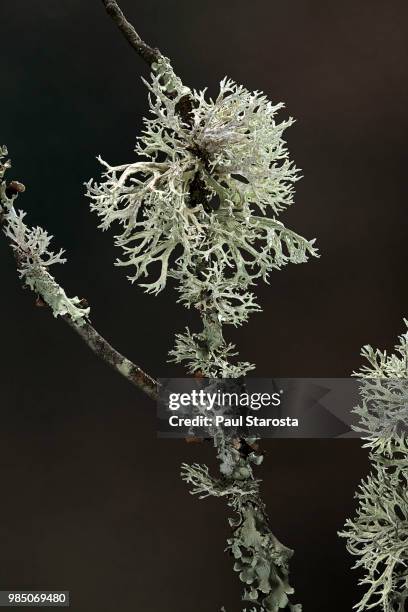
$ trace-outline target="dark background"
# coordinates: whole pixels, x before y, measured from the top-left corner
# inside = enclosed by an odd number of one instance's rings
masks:
[[[295,204],[281,219],[305,237],[317,237],[322,259],[272,274],[271,285],[258,288],[264,311],[230,336],[238,342],[241,357],[257,363],[257,376],[345,376],[360,365],[359,350],[366,343],[391,349],[408,313],[406,270],[406,176],[408,4],[402,0],[286,1],[264,0],[148,1],[122,0],[122,5],[143,36],[170,57],[185,83],[215,91],[225,73],[250,88],[262,89],[275,101],[283,100],[298,123],[286,133],[292,156],[303,172]],[[228,530],[223,502],[192,498],[178,476],[180,461],[204,461],[215,465],[211,446],[156,439],[154,405],[123,379],[97,360],[63,322],[54,321],[46,310],[33,307],[34,296],[21,290],[7,244],[0,242],[1,279],[1,388],[0,473],[2,496],[0,511],[0,588],[70,588],[74,612],[177,610],[181,612],[240,609],[240,584],[223,549]],[[69,263],[54,271],[68,293],[88,298],[94,324],[118,348],[156,376],[183,375],[180,368],[164,363],[175,332],[196,319],[177,304],[172,289],[155,298],[130,285],[112,263],[116,255],[111,235],[99,233],[84,196],[83,182],[100,174],[97,153],[113,164],[129,161],[147,103],[140,76],[148,71],[107,18],[100,0],[44,0],[38,3],[17,0],[0,4],[2,60],[0,105],[2,142],[8,145],[15,166],[8,176],[23,181],[29,189],[19,202],[28,212],[28,222],[45,226],[68,251]],[[349,611],[358,596],[357,573],[349,571],[352,563],[336,533],[354,509],[353,492],[367,469],[366,455],[358,440],[282,440],[265,442],[264,493],[275,534],[296,551],[292,564],[292,582],[306,612]]]

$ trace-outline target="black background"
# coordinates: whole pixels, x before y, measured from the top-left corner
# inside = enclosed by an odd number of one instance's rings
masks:
[[[360,365],[359,350],[366,343],[391,349],[408,313],[406,270],[406,174],[408,5],[403,0],[287,1],[264,0],[146,1],[122,0],[123,7],[146,40],[161,47],[185,82],[213,93],[225,73],[252,89],[262,89],[275,101],[285,100],[288,111],[298,122],[286,133],[292,156],[304,173],[293,208],[281,217],[286,224],[309,238],[316,237],[322,258],[272,274],[271,285],[258,288],[264,312],[254,316],[246,326],[228,335],[238,343],[241,357],[257,363],[257,376],[345,376]],[[33,307],[34,296],[21,290],[7,244],[0,243],[1,277],[1,386],[0,473],[2,496],[0,508],[0,587],[70,588],[74,612],[176,610],[180,612],[240,609],[241,586],[223,549],[228,530],[223,502],[191,498],[178,475],[181,460],[215,463],[211,446],[156,439],[154,405],[98,360],[62,322],[54,321],[46,310]],[[155,298],[130,285],[112,263],[116,256],[111,235],[99,232],[84,195],[83,181],[100,175],[97,153],[113,164],[130,161],[147,102],[140,76],[148,70],[115,29],[98,0],[45,0],[39,3],[18,0],[0,4],[1,42],[1,141],[8,145],[14,166],[9,176],[27,184],[27,193],[18,201],[28,212],[28,222],[45,226],[68,252],[68,263],[54,272],[69,293],[89,299],[94,324],[119,349],[157,376],[183,375],[181,368],[165,363],[174,333],[198,321],[177,304],[171,288]],[[292,582],[306,611],[349,611],[358,596],[357,573],[349,571],[352,563],[336,533],[354,509],[353,492],[367,469],[366,455],[358,440],[281,440],[265,442],[264,493],[275,534],[296,551],[292,564]]]

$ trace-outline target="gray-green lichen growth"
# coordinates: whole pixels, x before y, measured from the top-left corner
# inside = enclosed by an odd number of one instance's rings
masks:
[[[408,424],[408,333],[401,335],[393,353],[389,354],[369,346],[364,347],[362,353],[369,363],[357,374],[361,379],[361,404],[354,410],[360,417],[360,427],[356,429],[367,439],[364,446],[370,449],[371,473],[361,484],[356,494],[358,505],[355,518],[347,521],[341,536],[347,538],[347,547],[350,553],[358,558],[355,567],[364,570],[364,576],[360,582],[365,589],[364,596],[356,606],[357,612],[374,608],[386,612],[405,612],[408,601],[408,438],[406,433]]]
[[[102,182],[88,181],[87,192],[92,207],[101,219],[100,227],[105,230],[115,223],[121,227],[115,241],[125,255],[116,265],[131,267],[133,272],[129,278],[133,283],[156,269],[156,278],[140,285],[155,295],[163,289],[170,278],[175,282],[181,304],[198,311],[202,321],[202,331],[177,333],[175,347],[170,354],[175,363],[185,363],[188,371],[209,378],[240,378],[255,366],[247,362],[233,362],[235,347],[224,340],[223,325],[239,326],[260,309],[251,290],[258,278],[268,282],[270,272],[290,263],[306,262],[309,256],[318,256],[313,244],[286,227],[276,217],[293,202],[294,185],[300,173],[290,160],[283,134],[293,119],[277,123],[276,115],[283,105],[273,104],[260,92],[252,92],[228,79],[221,81],[219,95],[213,101],[205,93],[185,87],[173,71],[168,59],[162,57],[154,66],[148,87],[151,117],[144,120],[144,130],[136,145],[137,161],[113,167],[100,159],[105,169]],[[217,432],[213,436],[222,476],[217,479],[211,477],[206,466],[183,465],[182,476],[202,498],[211,495],[224,498],[235,513],[227,549],[234,559],[234,567],[245,587],[243,599],[260,612],[275,612],[284,608],[297,612],[302,608],[288,601],[293,589],[288,582],[290,550],[281,544],[272,533],[253,468],[263,460],[258,452],[242,452],[248,442]]]
[[[221,328],[224,324],[240,325],[259,307],[250,289],[259,277],[268,282],[269,272],[290,263],[300,263],[317,254],[312,243],[285,227],[276,217],[293,202],[294,183],[299,179],[299,172],[289,158],[283,133],[293,120],[277,122],[276,115],[283,105],[273,104],[260,92],[252,92],[228,79],[222,80],[216,100],[207,99],[204,91],[189,90],[175,75],[168,60],[164,58],[155,65],[149,86],[151,118],[145,119],[143,135],[137,139],[136,150],[140,160],[114,167],[101,160],[105,168],[104,179],[100,184],[91,181],[86,185],[92,208],[101,218],[100,228],[106,229],[115,221],[122,226],[115,243],[123,249],[124,257],[116,265],[133,267],[132,282],[149,275],[151,267],[158,270],[156,279],[141,286],[155,294],[164,288],[169,278],[175,279],[181,304],[200,310],[204,330],[193,333],[189,329],[177,335],[175,348],[170,355],[175,361],[186,363],[189,372],[201,371],[205,376],[238,377],[254,366],[245,362],[231,365],[230,358],[235,355],[234,347],[224,340]],[[189,123],[178,112],[179,106],[188,97],[191,107]],[[206,356],[210,349],[211,359]]]
[[[243,601],[256,605],[256,610],[274,612],[286,608],[293,612],[301,612],[301,606],[291,604],[288,597],[295,592],[289,583],[289,561],[293,554],[292,550],[283,545],[273,534],[269,526],[266,510],[260,496],[260,481],[253,477],[252,464],[258,465],[260,456],[254,453],[246,459],[241,456],[237,448],[219,437],[217,441],[223,474],[218,480],[211,477],[206,466],[182,464],[182,478],[192,486],[192,494],[203,498],[210,496],[225,498],[236,515],[229,520],[233,532],[227,542],[227,550],[234,559],[234,569],[245,586]]]
[[[51,309],[54,316],[67,315],[78,325],[83,324],[89,314],[89,308],[83,308],[78,297],[69,298],[49,272],[50,266],[57,263],[65,263],[62,250],[56,253],[49,250],[50,242],[52,238],[45,230],[40,227],[29,228],[24,221],[26,214],[20,210],[16,211],[14,204],[16,195],[10,195],[4,177],[11,164],[9,160],[3,161],[7,154],[7,149],[3,145],[0,149],[0,212],[3,232],[9,240],[14,252],[20,277],[25,285],[38,294],[41,298]]]

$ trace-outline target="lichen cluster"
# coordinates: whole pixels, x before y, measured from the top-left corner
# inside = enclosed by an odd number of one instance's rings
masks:
[[[301,612],[301,605],[289,602],[289,595],[295,593],[289,582],[289,561],[293,554],[292,550],[283,545],[273,534],[269,526],[265,507],[260,497],[260,481],[253,478],[252,465],[261,463],[262,456],[252,452],[245,459],[239,449],[220,443],[219,448],[224,457],[220,457],[224,472],[221,478],[211,478],[207,466],[182,464],[182,478],[192,486],[192,494],[204,498],[210,496],[221,497],[227,500],[228,506],[234,510],[235,516],[229,520],[232,530],[231,536],[227,541],[227,550],[234,560],[234,568],[245,587],[242,600],[250,605],[254,605],[253,611],[277,612],[285,608],[293,612]],[[232,473],[228,469],[227,465],[231,465]],[[255,441],[246,440],[250,443]]]
[[[113,167],[100,159],[105,168],[101,183],[92,180],[87,183],[87,194],[104,230],[116,222],[121,228],[114,241],[124,252],[117,265],[132,267],[131,282],[154,273],[154,279],[140,286],[157,295],[172,278],[182,304],[199,312],[204,328],[199,332],[186,331],[176,335],[176,344],[170,355],[175,362],[185,364],[189,373],[196,373],[207,379],[240,379],[255,366],[246,362],[232,362],[236,348],[224,340],[223,325],[240,325],[259,307],[251,290],[258,278],[268,281],[269,273],[289,263],[300,263],[317,254],[313,244],[285,227],[276,217],[293,202],[293,187],[300,175],[290,159],[282,133],[293,121],[276,122],[276,115],[282,104],[273,105],[261,92],[252,92],[228,79],[222,80],[217,98],[208,100],[206,92],[186,88],[174,73],[168,60],[163,57],[152,66],[151,82],[147,83],[151,117],[144,120],[144,130],[136,145],[137,161]],[[193,495],[224,497],[237,514],[230,521],[233,531],[227,549],[234,559],[234,567],[245,586],[243,599],[261,612],[276,612],[284,608],[297,612],[302,608],[290,603],[288,596],[294,592],[288,581],[288,562],[293,552],[281,544],[271,531],[253,467],[262,461],[262,455],[251,447],[250,441],[215,430],[212,434],[220,466],[221,478],[213,479],[205,466],[183,464],[182,477],[193,486]]]
[[[11,167],[10,160],[3,161],[8,154],[6,147],[2,146],[0,150],[0,210],[1,226],[13,249],[17,264],[19,276],[24,284],[40,296],[43,301],[51,308],[54,316],[68,315],[76,325],[82,325],[89,315],[89,308],[82,306],[79,297],[69,298],[64,291],[49,272],[50,266],[57,263],[65,263],[66,260],[62,257],[64,253],[62,249],[56,254],[48,248],[53,237],[40,227],[31,228],[26,225],[24,212],[15,210],[14,202],[19,193],[25,189],[22,185],[14,182],[8,184],[4,179],[6,171]]]
[[[355,518],[347,521],[341,536],[347,538],[347,548],[351,554],[358,557],[355,567],[365,571],[360,583],[366,591],[356,608],[358,612],[373,608],[387,612],[405,612],[408,601],[408,438],[407,434],[408,420],[408,333],[401,335],[393,353],[389,354],[369,346],[363,347],[362,355],[369,361],[357,374],[361,379],[361,403],[354,411],[360,416],[360,426],[356,428],[366,439],[364,446],[370,449],[371,473],[361,484],[356,494],[358,506]]]
[[[299,177],[298,171],[289,159],[283,133],[293,120],[277,123],[275,117],[282,104],[273,105],[261,92],[252,92],[226,78],[220,83],[220,91],[215,100],[207,99],[205,91],[190,90],[175,76],[168,59],[162,58],[153,68],[151,83],[147,83],[152,117],[144,120],[144,130],[136,145],[136,154],[145,160],[113,167],[104,162],[104,180],[99,184],[91,180],[86,186],[92,209],[101,217],[100,227],[105,230],[114,222],[121,224],[121,231],[116,237],[116,244],[122,248],[124,255],[116,264],[133,267],[132,282],[156,271],[156,280],[140,285],[150,292],[157,293],[164,288],[169,278],[175,279],[180,303],[198,309],[202,316],[203,330],[197,334],[188,330],[176,336],[176,345],[170,356],[176,361],[186,363],[189,372],[201,371],[204,376],[235,377],[243,375],[254,366],[246,362],[230,364],[235,348],[224,340],[222,330],[224,324],[240,325],[259,307],[250,289],[259,276],[266,281],[271,270],[280,268],[289,262],[300,263],[317,254],[313,244],[285,227],[276,216],[293,202],[293,184]],[[187,99],[190,109],[187,121],[179,111]]]

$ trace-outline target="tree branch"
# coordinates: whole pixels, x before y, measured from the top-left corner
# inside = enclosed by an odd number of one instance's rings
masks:
[[[13,249],[20,275],[25,286],[29,286],[45,304],[51,307],[55,316],[60,316],[84,341],[94,353],[124,376],[127,380],[140,389],[153,399],[157,399],[158,391],[158,385],[157,381],[135,364],[125,357],[107,342],[92,325],[87,316],[82,315],[81,301],[76,298],[70,299],[66,296],[65,292],[55,281],[48,271],[48,266],[51,261],[43,266],[42,255],[34,252],[38,260],[38,264],[33,281],[32,271],[22,273],[21,263],[28,261],[32,254],[27,248],[27,243],[24,248],[15,241],[7,229],[10,219],[19,224],[18,231],[28,240],[32,239],[34,230],[27,228],[14,209],[13,202],[20,192],[24,191],[24,185],[12,181],[8,186],[4,180],[0,182],[0,226],[10,240]],[[128,21],[115,0],[101,0],[108,14],[116,24],[132,48],[150,65],[160,59],[161,54],[158,48],[153,48],[143,41],[135,29]],[[9,166],[8,161],[4,165],[0,164],[0,180]],[[6,154],[6,149],[0,149],[0,158]],[[47,296],[42,290],[42,286],[48,290]],[[59,257],[56,261],[63,261],[58,253]],[[41,230],[46,238],[47,233]],[[185,114],[189,113],[187,108]]]
[[[158,382],[145,372],[138,366],[125,357],[109,344],[89,322],[85,321],[82,325],[78,325],[72,318],[67,315],[62,315],[62,319],[79,335],[93,352],[100,358],[124,376],[127,380],[147,394],[152,399],[157,399],[158,393]]]
[[[63,263],[67,260],[62,258],[63,252],[54,253],[48,249],[51,238],[43,228],[29,228],[24,221],[24,214],[14,208],[14,201],[25,189],[24,185],[15,181],[8,183],[2,179],[10,164],[9,160],[2,162],[2,158],[7,155],[6,147],[0,147],[0,227],[8,240],[15,257],[20,278],[23,284],[37,294],[37,304],[49,306],[55,317],[59,316],[76,331],[94,353],[120,373],[130,382],[143,391],[152,399],[156,399],[158,394],[158,383],[138,366],[122,355],[107,342],[92,325],[89,320],[89,309],[82,299],[70,298],[49,272],[49,266],[55,263]]]
[[[143,41],[132,25],[126,18],[122,11],[115,0],[102,0],[104,6],[109,15],[116,24],[132,48],[150,65],[158,60],[161,56],[159,49],[151,47]]]

